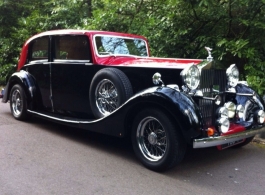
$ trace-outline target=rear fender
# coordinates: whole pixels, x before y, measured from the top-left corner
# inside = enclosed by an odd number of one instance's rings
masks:
[[[32,76],[27,72],[23,70],[21,70],[21,71],[13,73],[9,79],[7,84],[5,88],[5,92],[2,102],[7,103],[10,98],[10,92],[13,86],[17,84],[21,85],[25,92],[29,108],[32,108],[33,106],[33,99],[35,98],[36,94],[36,88],[34,80]]]

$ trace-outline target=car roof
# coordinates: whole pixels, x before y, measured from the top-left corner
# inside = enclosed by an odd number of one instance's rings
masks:
[[[116,32],[107,31],[93,30],[85,30],[67,29],[63,29],[59,30],[54,30],[42,32],[33,36],[27,40],[27,44],[28,43],[34,39],[38,38],[39,37],[53,35],[94,35],[96,34],[107,35],[122,36],[131,37],[145,39],[145,40],[147,39],[143,36],[126,33]]]

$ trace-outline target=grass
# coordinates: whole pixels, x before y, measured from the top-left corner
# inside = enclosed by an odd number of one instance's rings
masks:
[[[252,142],[253,144],[260,148],[265,148],[265,139],[257,137],[255,137]]]
[[[254,142],[253,144],[258,147],[261,148],[265,149],[265,144],[260,143],[256,143]]]

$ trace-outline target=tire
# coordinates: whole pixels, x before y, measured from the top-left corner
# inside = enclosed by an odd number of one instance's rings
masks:
[[[182,161],[186,151],[187,145],[183,137],[180,132],[179,128],[175,126],[165,113],[159,110],[150,108],[152,109],[146,109],[140,112],[136,117],[133,123],[132,130],[132,136],[131,134],[133,148],[136,155],[145,167],[154,171],[164,171],[172,168]]]
[[[252,137],[246,138],[246,140],[245,141],[241,143],[231,147],[232,148],[240,148],[250,143],[254,138],[254,136]]]
[[[27,111],[27,104],[26,95],[24,89],[19,85],[17,84],[13,86],[10,93],[10,106],[11,112],[14,118],[18,120],[25,120],[29,118]]]
[[[98,71],[93,78],[90,87],[90,102],[91,108],[93,113],[96,118],[100,118],[104,117],[108,115],[115,110],[127,100],[131,97],[133,93],[131,84],[127,76],[123,72],[118,69],[114,68],[105,68]]]

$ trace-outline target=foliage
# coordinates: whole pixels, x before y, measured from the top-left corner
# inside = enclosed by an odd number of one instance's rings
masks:
[[[0,3],[0,74],[0,84],[4,85],[6,80],[10,75],[12,71],[7,71],[8,66],[10,70],[14,70],[13,66],[17,63],[20,51],[23,44],[29,37],[42,31],[67,28],[81,28],[87,21],[87,4],[88,0],[51,0],[47,1],[41,0],[2,0]]]
[[[1,85],[6,83],[6,79],[15,71],[15,65],[11,64],[7,64],[5,65],[0,67],[0,76],[1,74],[0,81]]]
[[[205,45],[213,48],[213,54],[214,58],[219,60],[227,66],[234,63],[239,67],[243,80],[247,80],[251,86],[263,94],[265,91],[265,84],[264,80],[265,74],[264,68],[265,48],[265,1],[235,0],[143,0],[122,0],[114,2],[104,1],[106,3],[99,9],[94,10],[94,16],[91,27],[100,29],[127,32],[139,34],[148,37],[151,47],[152,54],[156,56],[171,57],[194,58],[206,58],[207,53],[204,49]]]
[[[242,79],[247,80],[250,85],[263,94],[265,91],[264,72],[265,46],[265,0],[115,0],[117,1],[106,0],[9,0],[1,1],[0,6],[0,70],[5,66],[16,64],[21,46],[26,39],[32,35],[42,31],[54,29],[70,28],[106,30],[132,33],[144,35],[148,38],[152,55],[164,57],[199,58],[206,58],[207,54],[204,48],[206,46],[213,48],[213,57],[219,60],[228,66],[233,63],[236,63],[242,74]],[[0,73],[0,78],[6,77]]]

